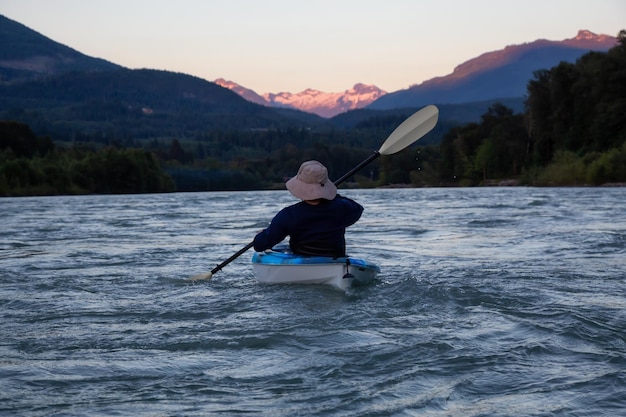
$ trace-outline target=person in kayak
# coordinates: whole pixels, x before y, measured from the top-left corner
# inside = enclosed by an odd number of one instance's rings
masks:
[[[313,160],[302,163],[296,176],[286,182],[286,186],[291,194],[302,201],[284,208],[277,213],[267,228],[258,233],[254,239],[254,249],[259,252],[270,249],[288,236],[290,236],[289,245],[292,252],[301,255],[339,257],[346,256],[345,229],[358,221],[363,211],[363,207],[353,200],[337,194],[337,187],[329,180],[327,168],[318,161]]]

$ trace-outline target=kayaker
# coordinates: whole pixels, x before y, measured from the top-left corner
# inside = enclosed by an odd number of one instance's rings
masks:
[[[327,168],[318,161],[313,160],[302,163],[298,171],[297,175],[287,181],[286,186],[291,194],[302,201],[284,208],[276,214],[267,228],[258,233],[254,239],[254,249],[259,252],[272,248],[289,236],[289,246],[293,253],[303,255],[339,257],[346,256],[345,229],[358,221],[363,211],[363,207],[355,201],[337,194],[337,187],[329,180]]]

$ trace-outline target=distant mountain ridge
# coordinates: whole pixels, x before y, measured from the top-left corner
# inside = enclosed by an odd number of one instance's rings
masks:
[[[105,71],[119,69],[123,67],[105,60],[87,56],[69,47],[56,42],[33,30],[19,23],[0,15],[0,84],[12,83],[32,80],[45,76],[55,75],[75,71]]]
[[[330,118],[347,111],[365,107],[387,93],[387,92],[373,85],[368,85],[361,83],[357,83],[350,89],[340,92],[327,93],[313,89],[307,89],[297,93],[282,92],[278,93],[265,93],[261,95],[232,81],[225,80],[221,78],[214,81],[218,85],[230,89],[249,101],[259,104],[274,107],[283,107],[296,109],[316,114],[326,118]]]
[[[533,73],[538,70],[551,68],[563,61],[572,63],[586,53],[593,51],[605,51],[617,45],[617,38],[606,35],[598,35],[586,30],[580,30],[576,37],[560,41],[551,41],[542,39],[519,45],[508,46],[500,50],[485,53],[457,66],[451,74],[431,79],[405,89],[385,95],[367,107],[371,109],[381,110],[406,107],[417,107],[431,103],[446,104],[457,104],[505,98],[522,97],[526,94],[527,83],[533,78]]]
[[[414,85],[405,90],[388,93],[373,85],[356,84],[352,89],[339,93],[326,93],[318,90],[308,89],[298,93],[281,92],[260,94],[235,82],[217,78],[214,82],[237,93],[248,101],[272,107],[287,107],[313,113],[328,118],[350,110],[365,108],[376,110],[385,110],[423,106],[431,103],[442,104],[455,104],[481,102],[517,98],[521,100],[526,92],[526,85],[532,78],[534,71],[553,67],[562,61],[573,62],[589,51],[606,51],[617,44],[617,38],[609,35],[599,35],[587,30],[580,30],[574,38],[557,41],[541,39],[528,43],[507,46],[503,49],[482,54],[457,66],[451,74],[430,79],[418,85]]]
[[[285,127],[327,128],[337,123],[344,127],[354,126],[377,111],[394,112],[405,116],[426,104],[436,104],[441,108],[440,119],[461,123],[475,121],[496,101],[504,102],[516,111],[522,111],[526,84],[536,69],[553,67],[561,60],[574,61],[590,50],[606,50],[618,43],[615,37],[580,31],[575,38],[562,41],[541,40],[521,45],[509,46],[500,51],[489,52],[460,65],[448,76],[434,78],[404,90],[388,93],[375,86],[358,83],[344,92],[328,93],[310,89],[295,93],[284,92],[259,94],[234,82],[221,79],[212,82],[193,76],[167,71],[129,69],[102,59],[87,56],[69,47],[56,42],[0,14],[0,117],[22,120],[35,126],[54,126],[92,133],[105,126],[119,130],[128,127],[133,134],[178,132],[183,136],[199,134],[211,128],[266,129]],[[564,60],[562,50],[571,52]]]
[[[457,66],[452,73],[446,76],[433,78],[421,84],[440,83],[453,79],[459,79],[464,78],[478,72],[490,70],[521,58],[533,51],[544,48],[559,47],[574,50],[574,55],[578,54],[578,50],[583,50],[583,53],[590,51],[607,50],[617,44],[617,38],[606,35],[597,35],[587,30],[580,30],[576,37],[560,41],[552,41],[541,39],[533,42],[516,45],[511,45],[507,46],[503,49],[484,53]]]
[[[249,102],[234,92],[201,78],[175,72],[149,69],[129,69],[101,59],[90,57],[52,40],[20,24],[0,15],[0,119],[18,121],[29,125],[37,135],[46,135],[58,138],[81,138],[85,140],[112,137],[140,139],[167,136],[196,137],[215,129],[249,130],[275,128],[304,128],[324,121],[319,116],[295,110],[268,107]]]

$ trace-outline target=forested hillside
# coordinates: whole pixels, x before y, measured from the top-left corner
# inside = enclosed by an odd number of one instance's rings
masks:
[[[0,125],[0,195],[149,192],[207,190],[236,190],[281,187],[285,178],[294,174],[303,159],[317,159],[328,165],[332,178],[337,178],[371,154],[397,125],[417,108],[392,112],[371,112],[348,127],[318,126],[312,129],[293,126],[281,126],[259,129],[239,129],[229,126],[208,128],[192,136],[181,134],[158,135],[158,122],[154,122],[154,136],[147,138],[133,135],[124,129],[92,132],[101,139],[83,142],[80,137],[60,142],[53,136],[34,135],[27,125],[6,121]],[[431,134],[443,136],[441,143],[413,147],[372,164],[344,186],[370,187],[403,184],[411,186],[461,186],[504,184],[551,185],[595,185],[626,182],[626,30],[619,33],[619,44],[606,53],[594,52],[586,54],[574,64],[562,63],[555,67],[537,71],[529,82],[525,112],[519,113],[499,102],[491,106],[478,122],[455,126],[444,121]],[[97,107],[73,109],[80,112],[91,112],[93,119],[105,119],[108,111],[135,112],[130,108],[102,109]],[[176,102],[163,104],[177,107]],[[214,107],[207,103],[206,111]],[[189,115],[191,125],[195,116]]]
[[[602,184],[626,181],[626,30],[619,33],[619,44],[606,53],[592,52],[585,55],[574,64],[562,63],[550,69],[535,71],[533,80],[529,82],[525,114],[515,115],[502,108],[492,108],[479,124],[471,124],[452,130],[441,145],[442,157],[441,174],[448,178],[456,176],[456,180],[473,184],[496,178],[515,178],[524,183],[542,185]]]
[[[25,82],[0,85],[0,117],[17,120],[27,124],[38,134],[53,136],[57,140],[105,142],[112,137],[119,142],[127,143],[140,139],[173,136],[192,137],[206,131],[218,129],[249,129],[265,127],[303,126],[305,122],[319,120],[319,117],[300,112],[272,109],[248,102],[232,92],[200,78],[166,71],[117,69],[113,71],[74,72]]]
[[[162,192],[174,191],[175,187],[170,177],[163,172],[155,156],[150,152],[140,149],[118,149],[111,147],[96,150],[78,144],[67,149],[58,147],[48,138],[40,138],[35,136],[27,125],[3,121],[0,125],[0,195],[12,195],[16,196],[31,195],[135,193]]]

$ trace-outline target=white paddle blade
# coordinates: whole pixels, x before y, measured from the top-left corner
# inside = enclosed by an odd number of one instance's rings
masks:
[[[211,280],[213,274],[210,272],[206,273],[200,274],[188,278],[189,282],[190,281]]]
[[[438,120],[439,111],[437,107],[433,105],[428,105],[412,115],[396,128],[382,145],[378,152],[382,155],[390,155],[398,152],[404,149],[416,141],[424,136],[434,128]]]

